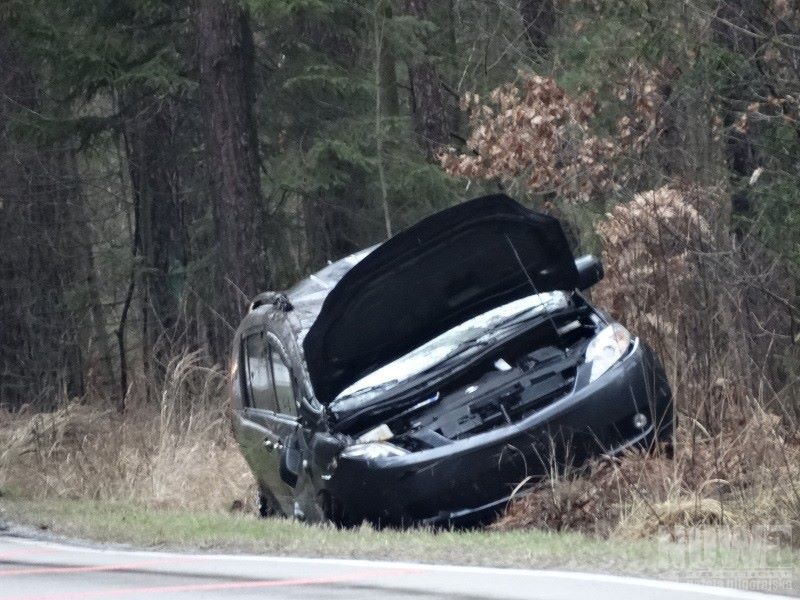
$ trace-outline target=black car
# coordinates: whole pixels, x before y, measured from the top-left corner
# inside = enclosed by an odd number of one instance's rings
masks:
[[[662,367],[649,347],[588,301],[583,292],[603,277],[602,265],[592,256],[575,259],[557,219],[528,210],[503,194],[474,199],[432,215],[381,244],[335,262],[286,291],[259,294],[236,332],[233,351],[232,396],[234,432],[259,484],[262,514],[281,514],[348,525],[367,521],[378,524],[448,523],[488,518],[502,510],[519,484],[601,453],[615,454],[633,445],[648,446],[672,432],[671,392]]]

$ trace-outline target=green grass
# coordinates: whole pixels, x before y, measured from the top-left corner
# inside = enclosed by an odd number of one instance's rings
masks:
[[[0,519],[67,537],[106,543],[118,543],[147,548],[243,552],[282,555],[382,559],[405,561],[512,567],[551,568],[633,574],[658,575],[680,578],[688,570],[740,570],[760,568],[791,569],[800,563],[800,551],[749,543],[670,542],[658,539],[644,540],[596,539],[577,533],[561,533],[536,530],[484,531],[376,530],[366,527],[350,530],[338,530],[330,526],[307,525],[283,519],[259,519],[251,515],[152,509],[132,504],[63,500],[33,500],[7,495],[0,498]]]

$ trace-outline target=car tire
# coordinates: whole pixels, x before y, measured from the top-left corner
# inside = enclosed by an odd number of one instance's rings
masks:
[[[327,491],[322,491],[318,497],[318,504],[321,510],[324,520],[333,525],[338,529],[346,529],[352,527],[347,519],[343,508],[340,502]]]
[[[259,491],[257,498],[257,503],[258,513],[261,518],[264,518],[276,516],[278,512],[269,494],[263,491]]]

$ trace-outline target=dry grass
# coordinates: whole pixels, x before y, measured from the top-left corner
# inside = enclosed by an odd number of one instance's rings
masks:
[[[775,431],[780,425],[774,415],[757,413],[744,423],[736,421],[726,424],[722,432],[715,435],[690,430],[700,426],[680,426],[672,453],[660,448],[651,453],[632,451],[620,457],[597,459],[584,469],[554,475],[531,489],[510,506],[505,517],[495,527],[502,529],[526,527],[587,531],[606,537],[649,537],[663,534],[674,540],[689,528],[715,528],[733,536],[758,530],[784,532],[800,526],[800,446],[797,439],[786,439]]]
[[[542,527],[591,531],[606,536],[652,536],[659,532],[674,538],[688,528],[712,529],[736,536],[761,528],[800,532],[800,454],[797,344],[792,330],[799,311],[777,257],[771,257],[753,240],[729,232],[724,208],[727,197],[711,189],[665,188],[641,194],[628,203],[618,205],[597,228],[604,245],[605,280],[595,291],[595,300],[654,346],[664,361],[673,390],[678,426],[670,452],[638,453],[597,460],[582,471],[553,474],[512,505],[498,527]]]
[[[76,499],[132,501],[149,506],[216,510],[228,508],[237,500],[241,502],[254,497],[255,487],[252,477],[232,437],[223,393],[226,379],[221,370],[205,367],[199,354],[187,354],[169,363],[165,387],[153,394],[150,403],[132,397],[125,415],[77,401],[68,403],[50,413],[0,412],[0,488],[11,487],[19,494],[33,498],[58,497]]]

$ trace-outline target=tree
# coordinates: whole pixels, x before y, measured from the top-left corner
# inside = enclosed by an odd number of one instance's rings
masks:
[[[141,254],[142,352],[144,364],[148,372],[165,366],[171,352],[170,344],[178,318],[179,300],[177,293],[170,284],[170,273],[178,265],[186,265],[183,222],[178,199],[178,177],[175,159],[178,150],[173,144],[171,101],[150,91],[142,97],[129,96],[130,105],[125,108],[132,116],[126,120],[123,128],[127,149],[128,167],[138,226],[138,250]]]
[[[728,74],[729,83],[721,90],[723,119],[725,131],[725,151],[729,168],[734,179],[750,178],[759,163],[757,147],[746,127],[740,121],[739,116],[744,112],[743,107],[755,96],[766,97],[763,89],[758,89],[760,78],[757,66],[761,43],[759,39],[765,29],[765,17],[766,3],[761,0],[720,0],[713,23],[713,29],[719,44],[729,52],[731,69]],[[747,189],[737,186],[731,197],[731,207],[734,214],[747,215],[751,213],[752,199]]]
[[[79,395],[84,392],[83,369],[83,349],[79,343],[84,324],[69,311],[70,297],[79,284],[83,255],[81,241],[75,234],[74,224],[79,197],[67,143],[38,141],[26,127],[42,110],[41,85],[32,66],[19,51],[18,39],[2,20],[0,14],[0,62],[3,66],[0,85],[0,176],[4,185],[0,197],[0,239],[4,240],[0,260],[0,403],[8,402],[13,406],[36,400],[45,405],[52,405],[60,394]]]
[[[450,139],[449,118],[447,96],[439,73],[431,57],[426,53],[411,59],[408,65],[408,71],[411,95],[411,102],[416,131],[421,145],[424,149],[429,160],[435,160],[441,149]],[[428,21],[430,8],[430,0],[405,0],[405,13],[422,21]]]
[[[255,116],[253,112],[254,92],[253,70],[254,50],[249,13],[234,0],[198,0],[193,8],[198,47],[200,94],[205,124],[205,167],[211,183],[219,256],[216,284],[222,297],[220,312],[231,326],[235,326],[248,297],[268,287],[271,275],[264,250],[267,235],[260,218],[263,201],[261,190],[258,140]]]
[[[549,43],[549,39],[555,27],[555,9],[553,4],[553,0],[520,0],[520,11],[526,36],[526,40],[531,47],[536,50],[541,51],[547,50]]]

